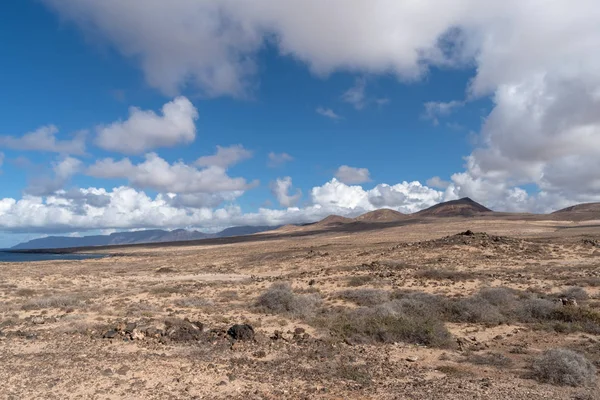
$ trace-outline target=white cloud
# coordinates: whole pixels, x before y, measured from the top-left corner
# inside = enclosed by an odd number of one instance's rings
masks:
[[[355,109],[359,110],[364,108],[366,100],[365,98],[366,80],[363,78],[359,78],[355,80],[355,85],[342,94],[341,99],[345,102],[351,104]]]
[[[449,102],[428,102],[424,103],[425,111],[424,117],[427,119],[432,120],[434,125],[439,125],[439,118],[444,117],[449,115],[456,109],[460,107],[464,106],[464,102],[454,100]]]
[[[335,172],[335,177],[340,181],[346,184],[356,184],[365,183],[370,181],[370,173],[368,169],[364,168],[356,168],[345,165],[341,165]]]
[[[2,167],[4,161],[4,157],[5,157],[3,152],[0,152],[0,167]]]
[[[390,98],[376,98],[367,96],[366,92],[367,82],[365,78],[357,78],[353,86],[346,91],[341,95],[341,100],[347,103],[352,105],[356,110],[361,110],[370,104],[374,104],[381,107],[390,103]]]
[[[29,151],[51,152],[64,154],[81,155],[85,154],[85,140],[86,132],[78,132],[71,140],[57,140],[55,135],[59,132],[57,127],[53,125],[48,125],[39,128],[33,132],[29,132],[19,137],[9,136],[0,136],[0,146],[16,150]]]
[[[199,169],[181,162],[169,163],[153,152],[145,155],[145,161],[136,165],[127,158],[117,161],[109,158],[98,161],[87,169],[87,173],[92,176],[102,178],[117,178],[126,179],[133,187],[141,189],[153,189],[163,193],[182,193],[186,194],[197,193],[211,193],[245,191],[257,185],[257,181],[249,183],[243,178],[232,178],[227,175],[225,168],[217,166],[210,166],[203,169]]]
[[[382,107],[381,106],[387,105],[391,103],[391,100],[388,98],[377,98],[376,100],[375,98],[375,102],[378,106]]]
[[[26,190],[27,193],[39,196],[48,195],[53,193],[62,188],[69,182],[71,178],[82,170],[83,163],[78,159],[71,157],[66,157],[58,162],[52,163],[52,170],[53,176],[36,176]]]
[[[292,180],[290,176],[282,178],[279,178],[275,181],[271,182],[271,190],[273,194],[276,198],[281,206],[286,207],[290,207],[295,206],[301,197],[302,193],[300,189],[297,189],[295,194],[291,195],[289,193],[292,189]]]
[[[217,151],[215,155],[201,157],[194,163],[198,166],[204,167],[213,166],[219,167],[227,169],[229,167],[252,157],[252,152],[246,149],[241,145],[234,145],[229,147],[225,147],[217,146]]]
[[[335,120],[337,120],[341,119],[341,116],[340,116],[333,111],[333,110],[328,108],[318,107],[316,110],[317,114],[321,115],[328,118]]]
[[[242,213],[240,207],[233,205],[215,209],[220,202],[210,195],[192,196],[176,194],[159,194],[152,198],[145,193],[129,187],[118,187],[111,190],[92,188],[63,191],[44,197],[28,195],[19,200],[8,198],[0,199],[0,230],[12,232],[79,232],[87,230],[108,229],[176,228],[197,228],[207,230],[214,230],[237,225],[280,225],[290,223],[314,222],[331,214],[352,216],[381,207],[388,207],[404,212],[414,212],[444,199],[445,194],[423,186],[417,182],[405,182],[391,186],[382,183],[367,192],[359,186],[348,186],[335,179],[311,190],[311,204],[300,209],[291,205],[298,200],[288,194],[292,179],[284,178],[278,181],[284,193],[290,198],[290,206],[282,210],[262,208],[253,213]],[[241,193],[233,192],[224,201],[233,201]]]
[[[450,192],[446,193],[435,190],[422,185],[418,182],[403,182],[395,185],[381,184],[367,191],[360,186],[350,186],[343,183],[334,178],[323,186],[312,188],[311,195],[313,204],[328,210],[332,213],[347,215],[355,215],[380,208],[390,208],[407,213],[414,212],[442,201],[455,198],[454,194]]]
[[[439,189],[447,189],[450,185],[451,183],[442,179],[438,176],[434,176],[426,181],[427,186],[428,186]]]
[[[95,142],[100,148],[126,154],[139,154],[160,147],[172,147],[179,144],[190,143],[194,141],[196,133],[195,121],[198,117],[198,112],[191,102],[186,97],[177,97],[172,101],[165,104],[162,108],[162,115],[158,115],[152,111],[145,111],[132,106],[129,111],[129,118],[125,121],[120,121],[98,128],[98,135]]]
[[[268,160],[269,160],[267,165],[272,168],[278,167],[288,162],[290,162],[294,160],[294,158],[290,155],[284,152],[282,153],[278,153],[270,152],[268,155]]]
[[[509,198],[523,198],[518,185],[536,184],[545,203],[588,198],[597,194],[596,177],[589,174],[597,167],[600,118],[598,111],[600,92],[600,9],[595,0],[541,2],[537,0],[509,0],[498,2],[475,0],[422,1],[364,0],[256,0],[251,2],[240,0],[177,0],[169,2],[133,0],[44,0],[65,18],[106,39],[124,54],[138,59],[149,83],[167,93],[175,93],[183,87],[198,87],[211,95],[241,95],[252,86],[255,69],[254,59],[267,40],[282,53],[303,62],[315,73],[323,76],[334,71],[345,70],[363,75],[394,74],[404,80],[419,79],[432,66],[473,68],[476,72],[467,90],[467,99],[493,94],[494,108],[481,131],[481,143],[469,157],[466,171],[455,175],[452,180],[459,192],[486,187],[498,196],[499,204]],[[431,108],[433,120],[456,107],[433,102]],[[321,114],[333,119],[340,118],[332,110],[321,108]],[[573,169],[571,174],[563,173],[566,167]]]

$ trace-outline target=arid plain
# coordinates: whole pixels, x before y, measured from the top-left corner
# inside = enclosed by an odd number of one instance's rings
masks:
[[[600,221],[567,215],[560,218],[486,214],[459,217],[437,216],[404,219],[388,211],[378,211],[356,222],[334,217],[310,226],[290,227],[247,237],[178,244],[123,247],[107,251],[111,256],[102,259],[3,264],[0,268],[0,397],[10,399],[193,399],[597,399],[596,367],[600,365]],[[552,371],[556,364],[546,351],[559,348],[574,351],[588,359],[576,372]]]

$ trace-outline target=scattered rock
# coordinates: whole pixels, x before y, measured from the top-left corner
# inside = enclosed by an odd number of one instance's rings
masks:
[[[301,327],[296,327],[294,330],[294,335],[300,335],[304,333],[305,333],[305,329]]]
[[[115,338],[118,334],[119,333],[115,330],[113,329],[108,331],[103,334],[103,338],[107,339],[111,339]]]
[[[144,333],[134,328],[130,334],[130,338],[133,340],[143,340],[145,337]]]
[[[43,324],[47,321],[43,318],[45,317],[37,316],[35,318],[34,316],[31,320],[32,323],[37,325],[42,324]]]
[[[131,322],[126,324],[124,330],[127,333],[131,333],[136,329],[137,325],[136,323]]]
[[[309,286],[312,286],[317,282],[313,279],[311,279],[308,283]]]
[[[260,350],[253,353],[253,356],[257,358],[262,358],[266,357],[266,352],[264,350]]]
[[[406,359],[406,361],[413,362],[415,362],[419,360],[420,359],[416,356],[408,356]]]
[[[174,273],[176,272],[173,268],[167,267],[160,267],[154,272],[159,273]]]
[[[145,335],[148,337],[158,338],[164,335],[164,333],[162,330],[155,327],[150,327],[145,330]]]
[[[253,328],[247,324],[236,324],[229,328],[227,334],[235,340],[248,341],[253,340],[255,335]]]
[[[563,306],[577,307],[578,306],[577,302],[575,298],[561,298],[560,301],[561,302]]]
[[[186,319],[182,320],[178,319],[165,320],[165,330],[164,335],[167,336],[170,340],[178,342],[197,341],[202,339],[203,325],[201,322],[193,322]]]
[[[116,371],[119,375],[126,375],[130,368],[126,366],[123,366]]]

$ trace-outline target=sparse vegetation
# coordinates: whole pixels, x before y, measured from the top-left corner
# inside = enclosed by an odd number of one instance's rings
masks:
[[[582,386],[587,386],[593,384],[596,380],[596,370],[592,363],[580,354],[570,350],[559,348],[547,351],[535,359],[532,365],[533,377],[541,382],[549,383],[557,385]]]
[[[295,294],[289,284],[283,283],[275,283],[257,298],[256,306],[260,309],[267,312],[278,314],[286,314],[298,317],[305,317],[314,314],[318,306],[321,302],[321,297],[317,294]]]
[[[335,334],[346,340],[361,343],[388,343],[403,342],[420,344],[438,347],[449,347],[452,343],[451,336],[438,315],[426,312],[424,307],[413,307],[414,303],[408,303],[401,300],[395,300],[375,307],[362,307],[355,310],[343,311],[328,318],[324,323],[329,326],[330,330]]]
[[[578,301],[584,301],[590,298],[589,297],[589,296],[585,289],[576,286],[574,287],[570,287],[562,291],[559,295],[559,297],[568,298],[572,298]]]
[[[502,354],[493,352],[481,354],[473,353],[466,355],[466,361],[473,364],[478,365],[486,365],[493,366],[499,368],[503,368],[510,367],[513,363],[512,359]]]
[[[376,305],[381,304],[389,300],[389,293],[386,291],[378,289],[373,289],[366,288],[362,289],[350,290],[345,290],[337,293],[336,296],[341,299],[352,302],[360,306],[372,306]]]
[[[373,280],[373,277],[369,275],[360,275],[356,276],[353,276],[347,280],[347,286],[351,287],[355,287],[362,286],[367,284]]]
[[[70,294],[68,295],[62,295],[38,297],[27,301],[22,306],[23,310],[47,309],[54,308],[65,308],[69,307],[78,308],[85,306],[87,298],[84,296],[76,294]]]
[[[197,297],[186,297],[175,300],[173,304],[178,307],[189,308],[199,308],[208,307],[213,305],[212,301],[208,299]]]
[[[414,277],[430,280],[442,280],[461,281],[465,281],[474,278],[474,274],[468,272],[451,269],[428,268],[416,272]]]

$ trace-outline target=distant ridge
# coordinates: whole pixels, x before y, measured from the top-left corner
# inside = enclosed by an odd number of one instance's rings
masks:
[[[436,217],[467,216],[473,216],[482,213],[491,212],[493,211],[467,197],[455,200],[440,203],[416,213],[417,216]]]
[[[389,209],[379,209],[369,212],[365,213],[354,219],[355,221],[364,222],[391,222],[403,220],[407,218],[407,215],[397,211]]]
[[[575,205],[558,210],[551,214],[570,213],[598,213],[600,218],[600,201],[595,203],[584,203]]]
[[[353,222],[353,219],[337,215],[331,215],[314,224],[310,224],[313,226],[334,226],[348,223]]]
[[[85,247],[153,243],[186,241],[247,235],[277,229],[279,226],[239,226],[237,227],[232,227],[216,233],[207,233],[196,231],[190,231],[183,229],[177,229],[172,231],[160,230],[146,230],[130,232],[119,232],[108,235],[99,235],[78,237],[52,236],[36,239],[16,245],[12,248],[13,250],[46,249],[51,249]]]

